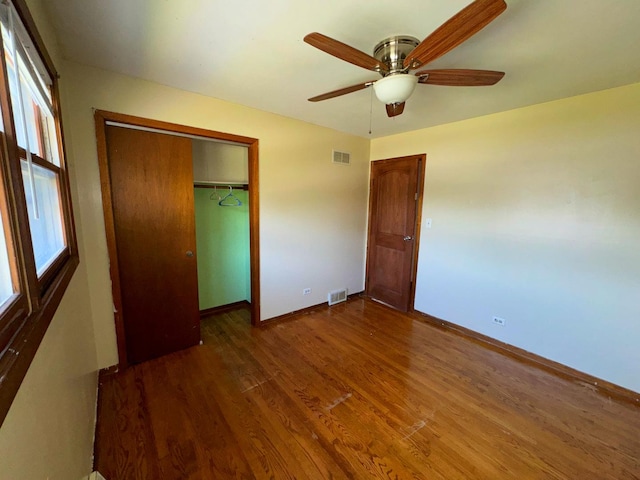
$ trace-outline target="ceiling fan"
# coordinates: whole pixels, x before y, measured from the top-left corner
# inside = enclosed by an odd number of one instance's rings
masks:
[[[393,117],[403,113],[406,100],[410,97],[418,83],[451,86],[485,86],[494,85],[504,76],[504,72],[483,70],[451,69],[422,70],[413,74],[407,73],[435,60],[462,43],[498,17],[507,7],[505,0],[475,0],[443,24],[422,42],[412,36],[393,36],[381,41],[375,47],[372,56],[343,43],[319,33],[310,33],[303,38],[305,42],[342,60],[381,74],[383,78],[354,85],[309,98],[313,102],[325,100],[361,90],[373,86],[377,98],[386,104],[387,116]]]

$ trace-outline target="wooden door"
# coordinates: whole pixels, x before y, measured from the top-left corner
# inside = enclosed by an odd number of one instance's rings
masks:
[[[415,260],[417,252],[417,237],[419,233],[419,217],[422,195],[424,155],[375,161],[371,165],[369,232],[367,260],[367,281],[366,291],[368,296],[402,311],[408,311],[413,307]]]
[[[200,333],[195,246],[195,228],[191,140],[187,138],[107,125],[106,138],[117,258],[110,261],[117,261],[121,296],[121,313],[125,331],[127,363],[137,363],[176,351],[200,343]]]

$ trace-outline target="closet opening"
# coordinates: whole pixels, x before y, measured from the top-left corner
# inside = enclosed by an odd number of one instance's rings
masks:
[[[260,323],[258,139],[110,112],[96,110],[94,114],[111,281],[120,368],[199,343],[199,317],[226,309],[249,307],[251,322],[254,326]]]
[[[200,317],[242,308],[249,308],[251,304],[251,286],[249,216],[248,148],[245,146],[208,140],[194,139],[192,145],[196,231],[198,285]]]

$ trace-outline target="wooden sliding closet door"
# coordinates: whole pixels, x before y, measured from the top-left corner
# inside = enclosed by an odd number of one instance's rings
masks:
[[[197,276],[191,140],[187,138],[107,125],[106,130],[107,150],[122,308],[128,363],[137,363],[198,344],[200,340],[200,331]]]

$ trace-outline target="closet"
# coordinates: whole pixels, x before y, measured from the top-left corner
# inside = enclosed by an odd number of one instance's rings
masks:
[[[199,309],[202,315],[251,304],[251,296],[248,172],[248,148],[244,146],[201,140],[192,140],[197,257]]]
[[[250,305],[252,325],[260,322],[259,282],[258,139],[109,112],[95,111],[96,133],[103,205],[113,300],[113,309],[120,369],[200,343],[200,316],[218,309]]]

